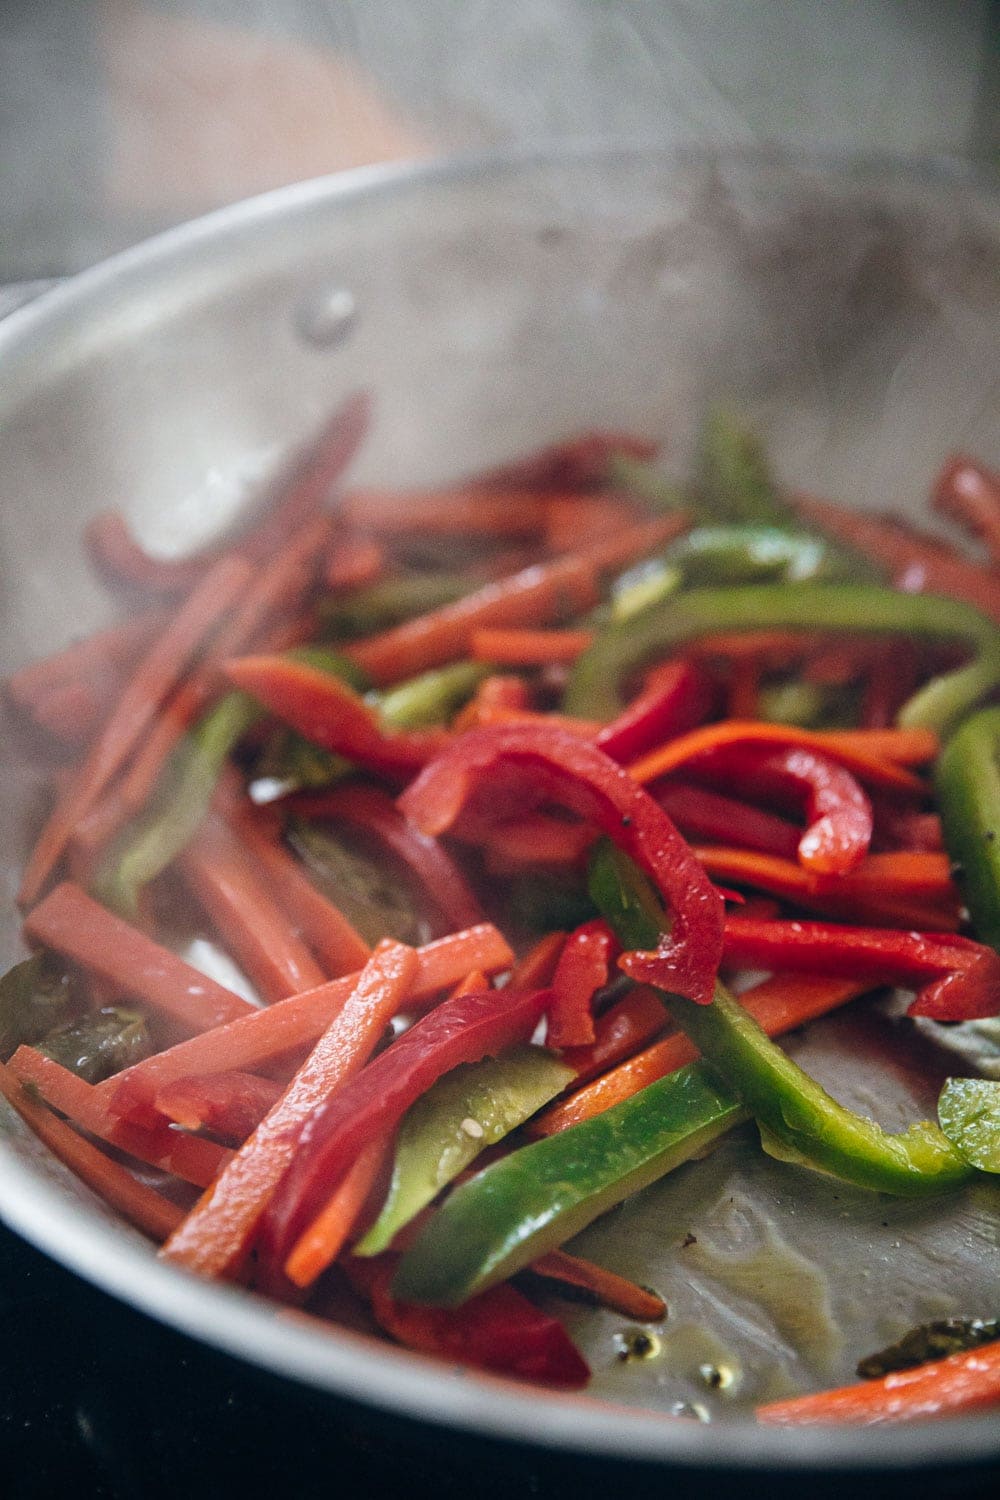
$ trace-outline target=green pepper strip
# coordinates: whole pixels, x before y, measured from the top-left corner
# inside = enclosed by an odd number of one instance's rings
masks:
[[[712,1005],[697,1006],[678,996],[666,996],[668,1008],[681,1028],[755,1116],[774,1155],[823,1170],[855,1185],[905,1196],[924,1196],[957,1188],[974,1175],[934,1122],[918,1122],[901,1135],[886,1134],[875,1122],[851,1112],[832,1098],[774,1043],[747,1011],[718,983]],[[665,920],[652,888],[627,856],[609,842],[603,842],[593,857],[591,887],[596,903],[625,946],[644,948],[657,939]]]
[[[1000,951],[1000,706],[975,713],[962,724],[941,754],[935,769],[935,780],[946,846],[958,867],[957,878],[970,913],[974,931],[980,940]]]
[[[221,699],[183,739],[174,754],[167,790],[152,812],[129,827],[96,879],[96,894],[108,907],[134,919],[141,890],[166,867],[194,836],[208,810],[223,764],[234,746],[260,714],[259,706],[241,692],[231,692]]]
[[[375,1223],[354,1247],[354,1255],[371,1256],[389,1248],[396,1233],[408,1223],[484,1149],[499,1142],[566,1087],[575,1076],[573,1069],[543,1048],[521,1044],[498,1057],[463,1065],[443,1077],[407,1111],[396,1144],[392,1178],[386,1201]]]
[[[973,652],[972,661],[925,684],[903,707],[898,722],[905,727],[927,727],[943,735],[969,708],[1000,683],[1000,628],[961,601],[930,595],[908,594],[866,584],[786,583],[735,588],[695,589],[673,597],[632,617],[627,623],[609,625],[575,664],[563,702],[567,714],[610,721],[623,709],[622,688],[629,675],[653,656],[712,632],[778,629],[893,635],[906,634],[939,641],[959,641]]]
[[[687,586],[776,582],[834,581],[879,582],[886,575],[869,559],[825,537],[804,531],[793,532],[776,526],[750,525],[697,527],[672,543],[661,556],[664,563],[679,568]]]
[[[421,729],[447,722],[472,694],[479,683],[491,670],[488,664],[471,661],[461,661],[439,668],[433,669],[406,680],[391,688],[368,695],[368,701],[376,707],[384,728],[396,731]]]

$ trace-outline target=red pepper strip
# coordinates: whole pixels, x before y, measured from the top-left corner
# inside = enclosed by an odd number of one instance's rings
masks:
[[[64,882],[53,889],[31,912],[25,922],[25,935],[30,942],[49,948],[109,983],[117,993],[142,1000],[159,1014],[189,1031],[203,1032],[254,1011],[252,1004],[198,971],[97,902],[72,883]]]
[[[781,1401],[757,1408],[757,1421],[765,1425],[788,1426],[832,1424],[873,1425],[878,1423],[911,1421],[969,1413],[1000,1404],[1000,1343],[993,1343],[909,1369],[892,1372],[879,1379]]]
[[[655,684],[648,687],[614,720],[602,729],[594,743],[619,764],[627,764],[655,746],[697,727],[710,717],[717,704],[718,690],[714,680],[704,667],[686,659],[665,663],[656,676]]]
[[[156,1110],[188,1132],[204,1131],[229,1141],[242,1143],[275,1104],[283,1091],[280,1085],[270,1079],[240,1071],[229,1072],[178,1079],[168,1084],[156,1094],[155,1104]]]
[[[406,1347],[446,1359],[450,1364],[477,1368],[567,1389],[582,1388],[591,1372],[561,1325],[508,1284],[499,1285],[456,1309],[433,1308],[397,1302],[389,1292],[399,1256],[391,1254],[372,1259],[349,1258],[342,1264],[356,1291],[368,1300],[376,1322],[384,1331]]]
[[[373,836],[395,855],[413,874],[421,889],[438,908],[449,932],[471,926],[483,920],[481,908],[460,869],[438,841],[423,833],[405,818],[388,794],[375,786],[347,785],[330,792],[289,799],[294,811],[308,818],[331,818]]]
[[[453,827],[469,800],[496,804],[496,782],[502,768],[530,775],[538,800],[558,801],[599,827],[636,861],[658,888],[671,914],[672,925],[655,952],[627,954],[620,964],[631,977],[692,998],[698,1003],[710,1003],[721,952],[723,902],[671,822],[648,794],[601,751],[566,734],[528,727],[475,730],[457,740],[425,768],[401,797],[399,804],[415,824],[436,835]]]
[[[478,1061],[530,1036],[551,998],[551,991],[513,991],[508,988],[449,999],[407,1031],[312,1114],[271,1200],[262,1223],[258,1249],[265,1276],[281,1271],[298,1238],[318,1214],[361,1147],[374,1136],[392,1128],[409,1108],[440,1076],[462,1063]]]
[[[864,858],[871,843],[873,820],[871,803],[854,775],[832,758],[812,748],[792,745],[777,750],[748,743],[719,748],[699,758],[691,768],[696,775],[705,774],[727,786],[738,786],[743,796],[804,802],[807,825],[796,846],[800,863],[808,870],[821,875],[843,875],[854,869]]]
[[[375,711],[339,679],[307,664],[281,656],[255,656],[229,660],[222,669],[232,683],[260,701],[270,711],[315,744],[379,772],[395,776],[412,774],[443,747],[450,736],[439,730],[384,732]]]
[[[873,804],[874,820],[873,846],[880,850],[920,852],[944,852],[944,842],[940,816],[936,813],[925,813],[902,809],[893,804],[876,800]]]
[[[476,482],[484,486],[507,486],[549,488],[599,486],[607,483],[609,461],[621,457],[647,462],[656,456],[658,444],[633,434],[605,431],[593,431],[550,445],[527,457],[517,459],[478,476]]]
[[[1000,1014],[1000,953],[958,935],[844,926],[815,922],[756,921],[738,916],[726,916],[724,958],[729,963],[767,969],[821,972],[917,989],[917,996],[907,1012],[943,1021],[978,1019]]]
[[[596,919],[582,925],[569,935],[562,950],[552,983],[553,997],[548,1016],[547,1045],[553,1048],[588,1046],[596,1040],[591,1006],[595,993],[608,983],[615,960],[621,949],[614,934],[603,919]]]
[[[750,721],[728,720],[722,723],[706,725],[655,750],[630,766],[628,771],[638,783],[645,784],[698,760],[700,769],[709,767],[709,757],[743,747],[757,746],[774,750],[790,747],[814,749],[847,767],[860,779],[885,790],[924,796],[927,788],[920,778],[896,765],[885,763],[878,747],[879,731],[873,732],[872,753],[866,754],[862,747],[865,743],[861,734],[852,736],[849,744],[846,736]]]
[[[665,783],[655,794],[656,799],[686,837],[737,846],[794,861],[799,847],[800,829],[785,820],[742,801],[702,787],[681,783]]]
[[[994,566],[1000,561],[1000,475],[968,457],[954,456],[947,463],[937,479],[932,498],[932,505],[938,511],[963,525],[983,541]]]
[[[417,959],[413,949],[388,941],[376,949],[347,1000],[275,1106],[236,1153],[219,1178],[200,1199],[161,1251],[165,1258],[202,1275],[229,1278],[239,1274],[261,1220],[276,1189],[300,1145],[307,1123],[329,1097],[351,1092],[347,1080],[362,1069],[391,1017],[403,1006],[416,973]]]
[[[591,1045],[569,1048],[562,1052],[561,1060],[575,1070],[576,1084],[582,1084],[611,1068],[633,1054],[663,1031],[669,1024],[661,993],[649,986],[637,985],[595,1020],[595,1040]]]
[[[583,823],[569,822],[538,811],[482,830],[477,841],[484,849],[487,868],[492,875],[507,875],[531,866],[579,866],[596,837],[593,828]]]

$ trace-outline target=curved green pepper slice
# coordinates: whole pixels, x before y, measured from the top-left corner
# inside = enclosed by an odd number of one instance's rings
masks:
[[[971,916],[973,929],[980,940],[1000,950],[1000,707],[992,707],[974,714],[961,725],[942,752],[935,769],[935,781],[946,847],[957,868],[956,876]]]
[[[1000,628],[961,601],[932,595],[906,594],[875,585],[806,583],[695,589],[681,593],[632,617],[627,623],[607,626],[575,664],[564,699],[565,711],[571,715],[611,720],[623,709],[622,688],[629,675],[652,657],[710,633],[780,629],[889,635],[907,634],[933,641],[956,641],[969,646],[973,658],[960,668],[934,678],[909,700],[898,717],[903,726],[930,728],[942,734],[1000,682]]]

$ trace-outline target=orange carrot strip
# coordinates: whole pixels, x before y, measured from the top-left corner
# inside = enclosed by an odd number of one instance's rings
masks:
[[[664,1318],[668,1309],[664,1300],[655,1293],[588,1260],[573,1256],[562,1250],[556,1250],[547,1253],[531,1264],[530,1269],[535,1274],[589,1292],[599,1304],[632,1319],[643,1322],[655,1322]]]
[[[225,558],[210,570],[136,668],[115,709],[65,793],[59,797],[32,852],[23,876],[19,898],[22,907],[34,904],[61,857],[77,823],[89,811],[150,725],[159,707],[197,651],[251,580],[251,567],[241,559]]]
[[[544,813],[529,813],[520,818],[497,824],[483,830],[480,841],[490,872],[497,875],[508,874],[532,865],[578,865],[596,838],[594,827],[580,822],[569,822]]]
[[[932,763],[940,752],[940,739],[934,731],[923,729],[873,729],[816,731],[820,742],[832,755],[839,749],[846,755],[858,754],[873,761],[884,759],[901,766],[917,766]]]
[[[151,1129],[133,1126],[110,1111],[96,1088],[52,1059],[32,1047],[20,1046],[7,1064],[21,1081],[36,1090],[51,1108],[68,1117],[76,1126],[143,1162],[169,1172],[199,1187],[207,1187],[224,1167],[232,1153],[217,1143],[169,1129],[162,1120]]]
[[[233,830],[253,864],[261,871],[292,926],[299,931],[331,978],[352,972],[362,967],[370,955],[370,949],[344,914],[316,888],[294,856],[265,832],[257,820],[247,814],[232,822]]]
[[[861,918],[873,924],[916,927],[926,930],[958,930],[961,899],[952,882],[935,875],[931,865],[899,865],[899,877],[893,881],[894,864],[883,862],[900,860],[935,861],[935,869],[941,870],[941,856],[933,854],[886,854],[871,856],[856,870],[838,877],[817,877],[796,862],[740,848],[696,847],[693,852],[714,880],[750,885],[809,909],[842,918]]]
[[[1000,475],[970,458],[956,455],[947,462],[937,479],[932,495],[932,506],[942,514],[952,518],[983,541],[994,566],[1000,561]]]
[[[683,514],[661,516],[638,523],[608,538],[600,538],[577,549],[577,555],[589,561],[602,572],[609,572],[624,568],[646,555],[664,546],[689,527],[691,518]]]
[[[573,1069],[580,1084],[605,1071],[636,1052],[667,1028],[669,1019],[664,1007],[661,994],[650,986],[636,985],[595,1020],[595,1040],[591,1045],[568,1048],[561,1053],[561,1060]]]
[[[13,702],[29,710],[39,696],[82,679],[91,681],[102,677],[109,669],[129,668],[167,625],[170,616],[165,610],[155,609],[75,641],[59,651],[21,667],[7,679],[5,690]]]
[[[757,1421],[765,1425],[786,1426],[833,1424],[873,1425],[888,1422],[916,1421],[975,1412],[1000,1404],[1000,1343],[994,1343],[909,1369],[892,1372],[879,1379],[772,1403],[757,1409]]]
[[[380,535],[416,532],[425,535],[449,536],[458,533],[499,538],[536,538],[543,534],[546,521],[545,497],[537,490],[506,488],[500,491],[474,483],[452,488],[404,491],[358,490],[346,492],[341,502],[340,513],[347,523]]]
[[[489,584],[455,602],[345,648],[345,653],[358,663],[378,685],[408,677],[443,664],[467,652],[472,631],[486,627],[536,626],[592,607],[599,597],[596,563],[586,557],[572,555],[549,563],[534,565]]]
[[[153,1240],[162,1241],[173,1231],[183,1217],[183,1210],[152,1189],[136,1181],[125,1167],[111,1160],[97,1147],[77,1134],[75,1130],[34,1099],[8,1067],[0,1065],[0,1092],[29,1127],[67,1167],[120,1215]]]
[[[24,925],[28,941],[51,949],[107,982],[117,991],[142,1001],[158,1013],[192,1031],[206,1031],[254,1010],[250,1003],[197,970],[91,898],[78,887],[66,881],[53,889],[30,913]]]
[[[386,552],[384,546],[370,537],[363,535],[344,537],[339,535],[331,545],[323,572],[323,583],[328,589],[336,591],[362,588],[375,582],[383,575],[386,567]]]
[[[552,663],[573,663],[593,641],[593,632],[589,630],[550,630],[480,628],[470,634],[470,654],[473,658],[506,666],[537,666]]]
[[[988,569],[968,560],[939,537],[920,532],[898,517],[863,514],[848,507],[800,495],[796,500],[796,508],[803,518],[866,554],[878,558],[895,576],[896,586],[912,591],[929,591],[964,600],[995,620],[1000,621],[1000,602],[995,575]]]
[[[271,1079],[240,1071],[184,1078],[165,1085],[156,1095],[155,1109],[188,1132],[206,1130],[215,1135],[242,1143],[277,1101],[282,1092],[281,1086]]]
[[[509,708],[497,705],[481,707],[477,720],[480,725],[513,724],[533,724],[562,731],[584,739],[595,739],[604,726],[602,721],[582,719],[577,717],[528,709]]]
[[[507,461],[479,475],[478,483],[494,487],[507,486],[547,489],[570,486],[582,488],[607,485],[610,459],[627,457],[642,461],[651,461],[659,451],[657,443],[630,433],[592,430],[550,444],[528,455]]]
[[[404,1005],[418,967],[414,950],[388,941],[378,947],[362,971],[350,995],[280,1099],[162,1248],[164,1258],[205,1276],[231,1277],[239,1273],[261,1216],[294,1155],[307,1120],[346,1079],[357,1073],[371,1054],[389,1020]]]
[[[827,733],[754,721],[728,720],[724,722],[703,726],[675,739],[633,763],[628,769],[634,780],[644,785],[713,750],[733,744],[751,742],[775,746],[805,746],[824,751],[856,773],[860,778],[886,790],[900,791],[923,795],[926,787],[918,777],[894,764],[886,764],[876,751],[866,753],[860,731],[849,738],[843,733]]]
[[[384,1164],[392,1145],[392,1135],[370,1141],[364,1146],[324,1207],[299,1238],[285,1262],[284,1273],[293,1284],[301,1288],[311,1285],[326,1268],[335,1260],[346,1243]]]
[[[577,550],[582,537],[595,540],[618,535],[636,525],[636,507],[613,496],[597,494],[554,494],[545,500],[545,539],[550,551],[557,553]]]
[[[358,983],[359,973],[326,982],[317,988],[252,1013],[165,1050],[137,1064],[96,1087],[98,1094],[119,1114],[151,1119],[150,1107],[158,1091],[172,1081],[189,1076],[236,1070],[255,1071],[299,1048],[313,1045],[341,1010]],[[409,998],[410,1010],[420,1009],[475,968],[491,975],[509,968],[513,961],[512,951],[499,931],[490,924],[483,924],[417,948],[417,970]]]
[[[265,999],[272,1002],[319,986],[327,979],[306,946],[289,928],[285,916],[248,862],[237,840],[218,817],[210,817],[180,855],[178,863],[184,879],[207,912],[229,950]]]
[[[562,932],[551,932],[542,937],[515,965],[510,975],[509,984],[512,989],[531,990],[548,986],[555,972],[567,935]]]
[[[488,978],[479,970],[471,970],[449,993],[448,999],[458,998],[465,995],[479,993],[491,987]]]
[[[534,1137],[548,1136],[602,1112],[698,1057],[696,1048],[680,1033],[667,1037],[645,1049],[548,1108],[528,1124],[527,1133]],[[823,976],[776,974],[760,982],[739,997],[741,1003],[771,1037],[782,1034],[845,1004],[873,987],[870,983]]]

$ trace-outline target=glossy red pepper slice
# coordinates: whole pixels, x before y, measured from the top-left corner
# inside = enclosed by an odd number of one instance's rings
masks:
[[[378,1326],[404,1346],[458,1363],[567,1389],[581,1388],[588,1382],[590,1370],[561,1325],[507,1283],[498,1286],[454,1309],[433,1308],[396,1301],[389,1290],[399,1256],[387,1255],[368,1260],[349,1258],[342,1263],[352,1286],[367,1299]]]
[[[594,993],[608,983],[615,959],[621,950],[615,935],[603,919],[596,919],[582,925],[569,935],[561,953],[552,982],[553,997],[548,1016],[547,1044],[554,1048],[588,1046],[595,1041],[594,1020],[591,1009]]]
[[[619,764],[626,764],[666,740],[694,729],[710,717],[718,698],[717,684],[704,668],[688,660],[666,663],[657,673],[655,684],[647,688],[616,718],[599,732],[594,743]]]
[[[727,963],[777,970],[823,973],[918,989],[917,996],[907,1013],[944,1021],[979,1019],[1000,1014],[1000,953],[961,936],[841,925],[807,921],[766,921],[735,915],[726,918],[724,954]]]
[[[316,745],[389,776],[410,775],[441,749],[450,737],[443,730],[385,732],[376,714],[353,690],[335,676],[293,658],[277,655],[244,657],[225,662],[224,670],[229,680],[263,704],[270,711]]]
[[[359,1149],[377,1134],[391,1130],[408,1108],[444,1074],[460,1064],[496,1055],[515,1042],[529,1038],[551,999],[550,990],[513,991],[508,988],[452,997],[420,1020],[315,1111],[304,1128],[296,1152],[268,1206],[261,1228],[258,1249],[265,1276],[268,1268],[281,1267],[301,1234],[323,1207]]]
[[[669,912],[672,925],[654,952],[625,954],[619,964],[630,976],[705,1004],[710,1003],[721,954],[724,910],[721,898],[666,814],[631,777],[594,746],[556,730],[520,725],[478,729],[455,740],[423,770],[399,799],[399,807],[425,832],[438,835],[456,827],[466,810],[475,818],[511,816],[511,802],[518,802],[517,813],[544,802],[558,802],[596,825],[632,858],[656,885]]]

